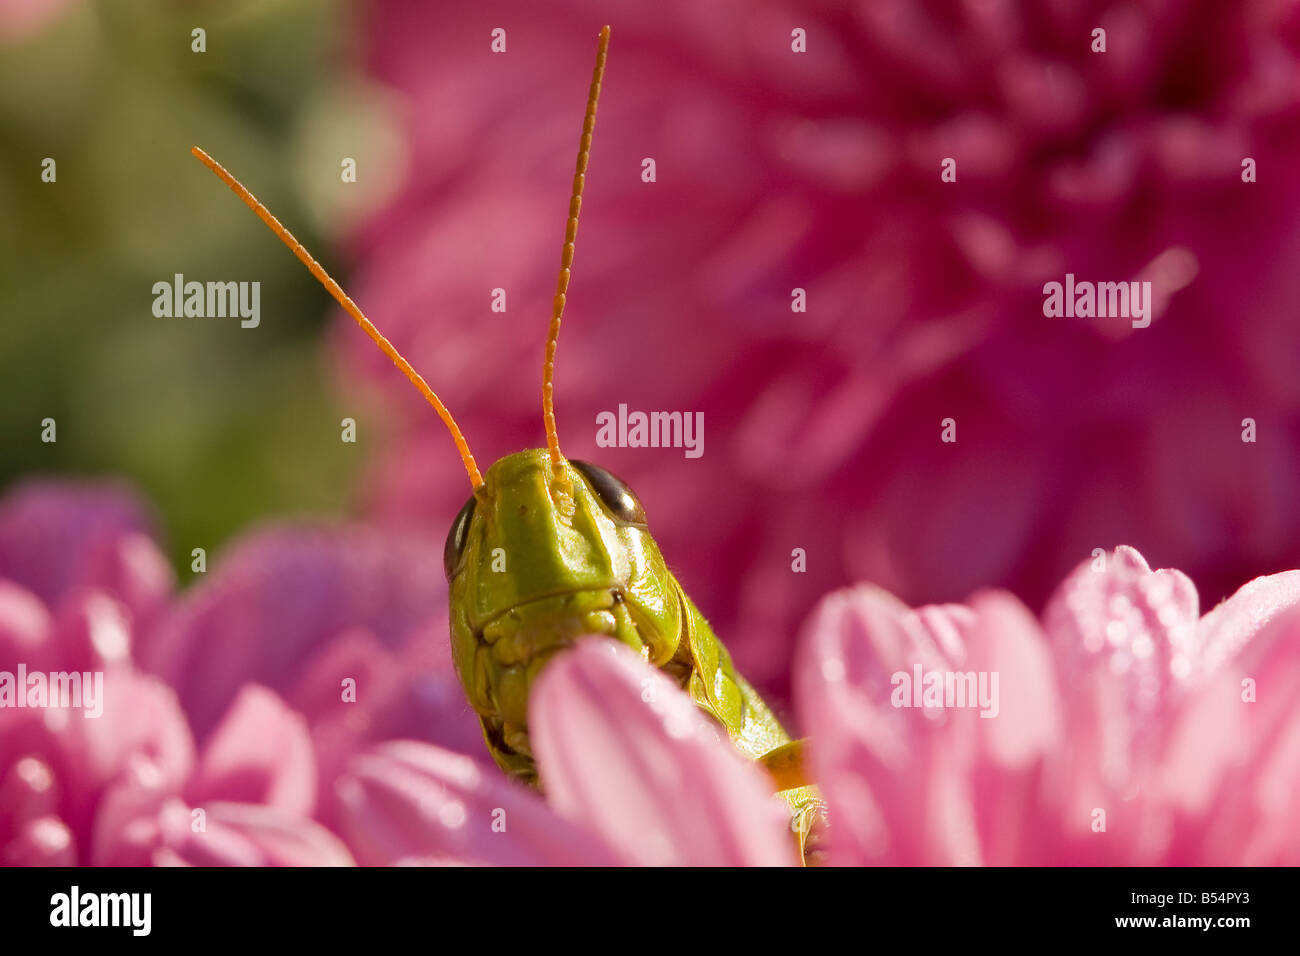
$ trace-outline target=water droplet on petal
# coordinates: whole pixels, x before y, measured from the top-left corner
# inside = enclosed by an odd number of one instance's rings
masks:
[[[846,669],[843,661],[838,658],[828,658],[822,662],[821,671],[823,679],[829,683],[835,683],[842,682],[846,676]]]
[[[457,829],[464,825],[467,815],[463,803],[458,800],[454,800],[443,805],[439,812],[440,822],[449,829]]]
[[[42,793],[48,791],[53,783],[53,775],[49,767],[44,761],[32,756],[26,756],[19,760],[15,766],[14,773],[31,793]]]

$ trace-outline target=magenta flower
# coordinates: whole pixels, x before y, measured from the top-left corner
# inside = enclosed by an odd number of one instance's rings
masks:
[[[1300,860],[1300,822],[1291,799],[1300,779],[1300,570],[1256,579],[1202,618],[1195,588],[1181,571],[1151,571],[1138,551],[1119,547],[1113,555],[1084,563],[1059,587],[1040,623],[1008,593],[980,592],[968,605],[909,609],[885,592],[865,586],[827,596],[807,625],[797,672],[797,697],[806,730],[812,734],[815,772],[830,805],[830,861],[842,864],[968,864],[1293,865]],[[974,707],[952,709],[951,700],[913,708],[898,675],[968,673],[998,676],[996,700],[988,720]]]
[[[664,551],[752,679],[781,689],[798,624],[822,593],[852,581],[873,580],[912,603],[955,600],[980,587],[1004,586],[1038,607],[1077,555],[1117,539],[1176,559],[1209,595],[1263,572],[1300,565],[1296,298],[1300,161],[1300,24],[1293,6],[1264,2],[926,4],[889,0],[837,5],[665,2],[618,9],[557,369],[557,413],[566,452],[610,466],[641,493]],[[537,372],[596,21],[587,4],[496,3],[490,23],[478,10],[428,12],[414,0],[380,0],[369,13],[371,70],[407,97],[409,181],[359,234],[351,293],[450,403],[482,461],[541,443]],[[371,467],[370,511],[395,527],[418,521],[438,540],[466,495],[446,434],[384,358],[346,322],[337,332],[348,370],[388,393],[397,438]],[[1158,302],[1152,326],[1043,316],[1042,284],[1069,271],[1091,280],[1153,278]],[[594,415],[625,402],[633,409],[703,411],[705,455],[684,461],[680,451],[596,448]],[[488,30],[507,28],[508,52],[490,54]],[[807,549],[807,573],[790,574],[790,551]],[[940,182],[942,158],[957,158],[957,182]],[[507,313],[490,312],[492,289],[508,291]],[[807,54],[791,52],[792,28],[807,30]],[[791,289],[806,289],[808,312],[791,312]],[[657,159],[657,182],[641,182],[642,158]],[[939,442],[945,417],[956,419],[957,443]],[[1107,29],[1107,53],[1093,53],[1091,31]],[[1242,182],[1242,158],[1256,160],[1258,182]],[[1257,442],[1240,441],[1245,417],[1258,422]]]

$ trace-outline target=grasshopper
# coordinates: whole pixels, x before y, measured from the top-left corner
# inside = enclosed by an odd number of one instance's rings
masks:
[[[480,721],[488,751],[506,774],[537,787],[538,775],[528,736],[527,709],[530,687],[545,663],[584,634],[604,635],[627,644],[674,679],[702,710],[724,727],[736,748],[768,769],[775,788],[789,804],[802,857],[807,859],[810,824],[821,816],[821,800],[804,775],[803,741],[793,741],[755,690],[736,670],[730,655],[667,566],[650,531],[642,504],[627,483],[597,465],[565,458],[560,449],[553,402],[555,355],[573,259],[579,214],[609,40],[609,26],[601,31],[579,148],[558,282],[545,346],[542,397],[547,448],[528,449],[503,457],[481,475],[458,424],[433,390],[296,239],[243,185],[198,146],[191,152],[235,192],[289,248],[431,404],[448,429],[470,479],[472,494],[452,523],[443,552],[449,588],[450,636],[455,670]],[[492,565],[508,556],[508,573]]]

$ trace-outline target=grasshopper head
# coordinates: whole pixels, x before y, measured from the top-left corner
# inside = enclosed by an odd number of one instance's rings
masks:
[[[550,657],[584,634],[607,634],[639,650],[653,665],[662,666],[674,657],[680,640],[683,610],[678,591],[649,532],[641,505],[626,484],[595,465],[562,459],[557,470],[547,449],[530,449],[497,460],[455,520],[444,548],[450,593],[453,660],[472,706],[480,715],[490,750],[505,770],[529,778],[534,773],[526,732],[528,694],[534,678]]]

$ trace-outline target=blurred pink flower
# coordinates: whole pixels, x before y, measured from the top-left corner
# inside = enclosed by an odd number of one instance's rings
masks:
[[[77,589],[97,590],[113,595],[130,614],[132,629],[141,633],[149,629],[162,607],[170,600],[175,584],[173,572],[154,542],[156,531],[154,518],[129,491],[110,482],[32,481],[11,488],[0,501],[0,577],[21,586],[52,608]]]
[[[565,451],[620,472],[641,494],[664,552],[752,679],[782,689],[798,623],[822,593],[852,580],[874,580],[913,604],[957,599],[982,586],[1003,585],[1037,607],[1080,554],[1121,539],[1183,566],[1210,596],[1258,573],[1300,564],[1300,391],[1293,303],[1300,297],[1300,182],[1286,171],[1300,166],[1300,19],[1292,2],[979,3],[878,0],[851,4],[669,1],[619,6],[591,161],[558,369],[557,414]],[[397,198],[357,234],[351,292],[454,409],[481,461],[542,443],[538,386],[541,350],[599,13],[588,3],[494,3],[432,14],[415,0],[375,0],[368,11],[371,71],[407,97],[410,176]],[[368,507],[385,522],[441,538],[467,492],[441,424],[348,321],[338,330],[347,368],[387,393],[395,438],[372,466]],[[1071,271],[1087,279],[1153,278],[1161,308],[1151,327],[1043,317],[1041,284]],[[595,414],[626,402],[631,409],[704,411],[705,454],[595,447]],[[491,54],[489,31],[507,27],[508,53]],[[958,159],[958,182],[940,183],[940,161]],[[956,418],[958,442],[940,443],[940,421]],[[807,573],[789,573],[794,547],[807,549]],[[508,312],[490,312],[492,289],[508,290]],[[1240,181],[1244,156],[1257,160],[1259,182]],[[807,30],[807,54],[790,51],[793,27]],[[790,312],[793,288],[807,289],[808,312]],[[1095,26],[1108,30],[1107,53],[1090,52]],[[1243,418],[1258,421],[1258,442],[1240,441]],[[657,159],[657,182],[640,181],[645,156]]]
[[[145,667],[161,675],[178,694],[197,736],[203,740],[248,681],[259,683],[276,692],[307,721],[319,767],[320,806],[329,809],[326,797],[349,758],[370,744],[397,738],[420,739],[487,760],[477,719],[468,705],[451,663],[447,629],[446,588],[439,547],[355,526],[334,529],[284,525],[256,532],[224,550],[218,566],[174,603],[140,656]]]
[[[15,675],[20,664],[30,672],[68,671],[103,672],[101,717],[86,717],[78,708],[0,708],[0,863],[65,864],[88,861],[92,822],[98,798],[134,758],[148,758],[169,780],[181,774],[192,749],[188,728],[171,692],[159,682],[138,673],[131,661],[133,636],[157,614],[172,590],[172,573],[147,534],[148,520],[139,505],[122,490],[75,483],[34,482],[18,487],[0,499],[0,669]]]
[[[763,779],[667,678],[613,645],[583,647],[550,668],[534,699],[537,744],[554,804],[509,781],[487,762],[480,731],[451,668],[446,632],[446,597],[438,548],[361,528],[277,527],[259,532],[225,550],[215,568],[179,598],[139,502],[121,489],[48,482],[21,487],[0,500],[0,670],[103,671],[102,716],[49,707],[0,708],[0,861],[9,864],[186,865],[344,865],[429,862],[512,864],[788,863],[792,842]]]
[[[0,500],[0,671],[103,672],[102,697],[94,708],[29,707],[0,708],[0,863],[36,865],[175,863],[351,863],[341,843],[311,818],[316,799],[316,757],[304,722],[270,692],[241,680],[241,688],[223,722],[210,734],[197,758],[190,726],[175,693],[161,679],[141,673],[133,656],[172,594],[173,575],[146,530],[149,524],[139,503],[122,489],[73,483],[39,482],[20,487]],[[192,808],[202,806],[205,824],[195,829]]]
[[[180,597],[172,597],[173,575],[151,538],[149,518],[135,498],[117,487],[35,481],[0,498],[0,671],[104,671],[102,717],[48,708],[0,709],[0,859],[7,863],[196,864],[350,864],[351,852],[329,830],[335,781],[354,753],[391,738],[417,738],[486,758],[479,728],[453,672],[447,639],[446,591],[438,548],[361,528],[271,527],[225,549],[216,567]]]
[[[789,865],[795,858],[788,811],[773,795],[765,774],[735,751],[722,732],[674,683],[627,648],[604,638],[590,638],[548,663],[530,700],[530,727],[550,808],[540,797],[465,756],[411,741],[387,744],[354,759],[350,773],[336,785],[343,831],[365,863],[541,865]]]
[[[8,864],[226,865],[473,864],[520,865],[784,865],[795,859],[789,817],[760,768],[745,760],[675,684],[628,649],[604,639],[585,640],[547,665],[530,699],[530,728],[546,798],[506,779],[490,764],[448,662],[436,550],[361,529],[270,528],[231,548],[211,575],[177,601],[131,497],[74,485],[28,485],[0,501],[0,630],[0,667],[104,672],[102,717],[52,708],[0,708],[0,862]],[[981,591],[966,604],[909,608],[878,587],[863,586],[827,596],[806,625],[796,673],[798,717],[812,739],[812,768],[829,806],[829,862],[844,864],[1293,864],[1300,860],[1300,819],[1292,804],[1300,772],[1300,570],[1255,579],[1204,616],[1192,581],[1179,571],[1152,571],[1137,550],[1122,548],[1082,564],[1058,587],[1040,621],[1006,592]],[[996,674],[998,682],[989,720],[975,708],[893,707],[896,673]],[[159,622],[138,641],[133,606]],[[87,560],[84,552],[121,556],[127,540],[133,561]]]
[[[317,793],[315,755],[305,722],[269,690],[250,684],[243,688],[197,758],[180,779],[170,778],[149,762],[136,760],[105,795],[95,817],[94,862],[99,865],[351,865],[353,859],[340,840],[312,819]]]
[[[1040,622],[1006,592],[980,592],[967,605],[909,609],[880,589],[864,586],[827,596],[807,624],[795,681],[800,712],[813,740],[814,771],[830,807],[829,862],[843,864],[951,864],[1294,865],[1300,861],[1300,819],[1293,800],[1300,778],[1300,570],[1258,578],[1202,618],[1196,589],[1181,571],[1151,571],[1137,550],[1121,547],[1103,561],[1083,563],[1057,590]],[[996,715],[986,720],[976,708],[894,707],[895,673],[913,674],[921,671],[998,674]]]
[[[41,709],[7,709],[0,711],[0,862],[9,865],[69,865],[90,863],[94,823],[103,794],[139,764],[148,766],[157,778],[173,786],[183,779],[193,758],[193,744],[183,716],[172,692],[156,679],[144,677],[124,663],[104,669],[103,715],[87,719],[79,710]],[[64,670],[56,655],[49,659],[53,670]],[[0,669],[11,670],[13,663],[7,658],[0,661]]]

